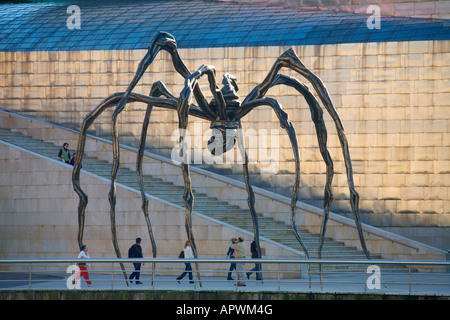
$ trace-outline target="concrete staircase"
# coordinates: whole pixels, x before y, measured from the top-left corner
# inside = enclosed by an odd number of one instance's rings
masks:
[[[248,209],[244,209],[230,204],[226,201],[208,196],[202,193],[198,193],[194,191],[194,210],[198,212],[242,229],[252,232],[252,220]],[[20,133],[0,128],[0,139],[9,143],[56,160],[60,147],[48,142],[38,140]],[[297,250],[302,251],[301,247],[293,234],[290,226],[285,223],[270,218],[259,216],[259,223],[260,235],[274,241]],[[183,196],[184,188],[148,175],[144,179],[145,189],[147,193],[164,200],[184,207]],[[326,238],[322,253],[322,259],[365,259],[365,255],[356,249]],[[82,163],[83,169],[93,174],[109,179],[112,164],[95,158],[85,156]],[[118,170],[117,182],[139,191],[136,172],[122,167]],[[299,232],[308,248],[311,258],[317,258],[319,235],[312,234],[305,229],[299,226]],[[354,267],[344,268],[351,272],[364,272],[361,267]],[[337,267],[327,266],[324,270],[334,269]]]

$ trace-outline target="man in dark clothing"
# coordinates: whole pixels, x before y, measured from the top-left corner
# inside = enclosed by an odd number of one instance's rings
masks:
[[[136,243],[131,246],[129,250],[128,257],[131,258],[143,258],[142,249],[140,245],[141,243],[141,238],[136,238]],[[141,284],[143,283],[139,281],[140,275],[141,263],[133,263],[135,270],[130,276],[129,279],[132,284],[132,279],[136,279],[136,284]]]
[[[246,274],[248,279],[249,279],[251,274],[254,272],[256,273],[256,280],[262,280],[261,274],[260,269],[261,271],[260,264],[261,263],[255,263],[255,267],[248,272]],[[256,243],[254,240],[251,244],[251,250],[252,258],[255,259],[255,258],[258,259],[259,257],[257,248]]]
[[[230,266],[228,273],[227,280],[234,280],[232,277],[232,273],[236,268],[236,263],[231,263]],[[233,248],[229,247],[229,249],[227,253],[227,257],[230,259],[234,259],[235,257],[235,251]],[[236,239],[232,239],[232,243],[234,244],[237,240]]]

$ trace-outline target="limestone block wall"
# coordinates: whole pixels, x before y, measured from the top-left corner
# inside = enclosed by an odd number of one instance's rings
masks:
[[[367,225],[363,225],[364,235],[368,249],[373,255],[380,256],[384,259],[415,260],[445,260],[446,251],[440,250],[423,243]],[[248,208],[246,186],[241,182],[197,168],[191,166],[191,174],[192,186],[195,191],[205,193],[212,197],[227,201],[242,208]],[[74,144],[78,136],[77,132],[37,120],[22,116],[18,116],[7,112],[0,112],[0,126],[18,131],[59,145],[64,141]],[[291,219],[290,198],[278,195],[259,188],[254,188],[256,202],[255,207],[258,213],[289,224]],[[174,164],[171,160],[157,155],[145,153],[143,163],[143,170],[145,174],[150,174],[180,186],[184,185],[180,167]],[[353,220],[330,212],[330,217],[327,229],[327,236],[337,241],[342,242],[349,246],[361,249],[359,238]],[[322,221],[322,210],[299,202],[296,209],[296,225],[307,228],[310,232],[319,234]],[[88,137],[86,141],[86,154],[112,163],[112,146],[110,141],[92,137]],[[124,145],[120,152],[120,163],[131,170],[135,170],[136,149]],[[273,257],[277,256],[276,248],[267,240],[264,249],[266,257]],[[80,185],[89,192],[89,179],[85,180],[83,175]],[[427,227],[430,236],[437,237],[435,229]],[[104,196],[100,201],[105,201],[109,188],[105,186]],[[151,213],[161,206],[155,202],[156,209],[150,205]],[[118,192],[118,197],[124,197],[123,192]],[[167,235],[167,239],[172,239],[173,235]],[[136,198],[136,202],[140,203],[140,199]],[[288,250],[287,254],[293,253]],[[106,211],[104,215],[109,216]],[[212,236],[213,241],[216,236]]]
[[[449,207],[449,164],[448,103],[450,95],[450,41],[414,41],[407,42],[365,43],[300,46],[294,48],[304,63],[323,80],[342,119],[349,142],[356,187],[361,197],[360,208],[364,221],[372,225],[393,228],[398,231],[409,226],[409,234],[413,235],[419,226],[424,233],[432,226],[442,234],[447,233],[450,224]],[[76,128],[80,126],[84,116],[109,94],[125,90],[145,52],[144,50],[109,51],[0,52],[0,106],[38,117],[45,120]],[[293,177],[294,162],[289,141],[281,128],[275,115],[268,107],[261,107],[243,118],[244,132],[253,137],[246,140],[248,146],[263,137],[263,130],[279,139],[273,143],[269,142],[269,155],[259,154],[255,147],[248,151],[256,162],[251,164],[252,182],[278,194],[290,196]],[[219,81],[222,74],[229,72],[237,76],[241,99],[263,79],[278,56],[287,48],[274,47],[181,49],[180,54],[191,71],[205,63],[215,65]],[[275,87],[267,93],[280,101],[297,130],[301,160],[301,187],[299,200],[321,207],[325,178],[325,167],[318,148],[314,129],[307,104],[292,88]],[[178,127],[176,112],[155,110],[152,114],[147,141],[148,150],[170,157],[177,140],[174,130]],[[329,135],[328,146],[334,160],[336,173],[333,182],[335,196],[332,211],[344,214],[349,213],[348,189],[339,141],[331,117],[325,115]],[[159,80],[164,82],[172,93],[178,95],[183,85],[183,78],[175,73],[168,54],[164,52],[159,55],[134,91],[147,95],[153,82]],[[138,143],[145,106],[133,103],[121,114],[119,128],[123,143],[134,146]],[[209,124],[192,117],[188,129],[197,148],[192,151],[192,157],[203,159]],[[107,110],[99,118],[90,133],[106,138],[110,137],[111,110]],[[230,165],[213,165],[227,175],[241,179],[241,165],[234,163]],[[200,83],[206,96],[212,98],[205,78]],[[446,249],[449,243],[444,241],[433,245]],[[271,158],[278,165],[267,172]],[[284,74],[300,77],[287,69]]]
[[[75,258],[78,254],[78,220],[77,216],[78,198],[74,192],[71,181],[72,167],[60,162],[46,159],[22,149],[18,149],[6,143],[0,142],[0,258]],[[109,212],[110,206],[107,198],[110,182],[82,172],[81,180],[89,198],[89,203],[87,208],[84,241],[88,246],[91,257],[100,258],[110,258],[116,256],[112,245]],[[152,249],[146,225],[141,209],[141,199],[139,193],[118,185],[116,211],[117,233],[122,256],[126,257],[129,246],[134,243],[136,237],[141,237],[145,257],[152,258]],[[177,257],[186,240],[186,233],[184,224],[185,216],[184,209],[150,197],[151,219],[158,250],[158,258],[172,258]],[[240,236],[250,240],[252,235],[198,215],[193,215],[193,228],[200,258],[224,258],[228,249],[228,238]],[[300,253],[261,239],[267,258],[286,258],[301,257]],[[159,271],[180,269],[180,265],[169,264],[158,266]],[[298,276],[301,271],[287,268],[293,272],[289,274]],[[93,270],[102,270],[103,265],[92,265]],[[208,270],[205,275],[215,273]],[[221,268],[215,264],[215,269]],[[61,274],[66,270],[60,269]],[[268,266],[267,270],[273,269]]]

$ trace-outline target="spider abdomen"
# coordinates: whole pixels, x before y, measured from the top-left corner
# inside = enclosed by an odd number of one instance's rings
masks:
[[[212,130],[212,135],[208,142],[207,147],[211,154],[215,156],[219,156],[233,148],[236,142],[237,133],[240,126],[239,121],[233,120],[219,120],[211,123],[210,127]]]

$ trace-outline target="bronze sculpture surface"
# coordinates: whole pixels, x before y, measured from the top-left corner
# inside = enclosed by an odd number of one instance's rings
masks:
[[[84,151],[87,131],[96,118],[106,109],[115,106],[112,119],[113,162],[111,176],[111,185],[109,195],[111,228],[114,248],[118,258],[122,257],[117,240],[115,216],[116,190],[115,180],[119,166],[118,116],[129,102],[141,102],[147,104],[141,135],[136,167],[142,200],[142,207],[152,245],[153,258],[158,254],[148,211],[148,204],[142,180],[142,163],[149,120],[153,107],[175,110],[178,115],[179,129],[187,129],[189,115],[212,122],[210,127],[221,131],[223,135],[223,149],[215,148],[209,151],[221,153],[233,148],[236,141],[242,155],[244,179],[248,195],[248,204],[253,222],[254,239],[260,255],[258,219],[254,205],[255,197],[249,181],[248,159],[242,134],[241,118],[259,106],[268,106],[274,111],[280,122],[280,126],[285,130],[289,137],[295,159],[295,180],[291,200],[291,227],[308,260],[309,252],[298,232],[295,221],[295,214],[300,178],[300,159],[295,129],[277,100],[265,96],[270,87],[281,85],[286,85],[294,88],[304,97],[309,106],[315,127],[321,154],[326,165],[326,183],[324,193],[324,213],[320,235],[319,251],[318,256],[320,260],[330,207],[333,198],[331,184],[334,173],[332,160],[327,148],[327,133],[322,110],[317,100],[305,85],[296,78],[286,76],[280,73],[281,68],[289,68],[306,78],[313,86],[316,92],[335,124],[344,158],[350,195],[350,202],[363,251],[370,258],[363,236],[359,214],[359,196],[354,187],[352,166],[345,132],[339,116],[322,81],[303,64],[293,49],[287,50],[276,60],[265,79],[253,89],[241,103],[238,99],[238,89],[234,76],[224,75],[222,90],[217,86],[214,66],[203,65],[191,74],[179,55],[175,38],[169,33],[159,32],[152,41],[146,54],[139,64],[134,77],[125,92],[112,94],[100,103],[93,111],[86,115],[80,131],[77,149],[79,156],[73,170],[72,180],[74,189],[79,196],[78,218],[79,222],[78,244],[82,246],[85,218],[85,213],[88,197],[80,186],[80,172]],[[161,49],[170,54],[176,71],[185,78],[184,87],[178,98],[169,92],[163,83],[158,81],[154,83],[148,96],[131,92]],[[186,160],[186,152],[184,142],[186,130],[180,130],[180,138],[182,157],[181,166],[184,182],[184,201],[186,206],[185,225],[188,239],[191,243],[195,258],[197,258],[197,248],[192,230],[192,213],[194,202],[191,184],[189,164]],[[210,103],[206,100],[197,81],[206,74],[214,98]],[[236,136],[227,136],[226,131],[236,131]],[[198,105],[191,104],[193,97]],[[211,145],[215,142],[211,139],[207,144]]]

